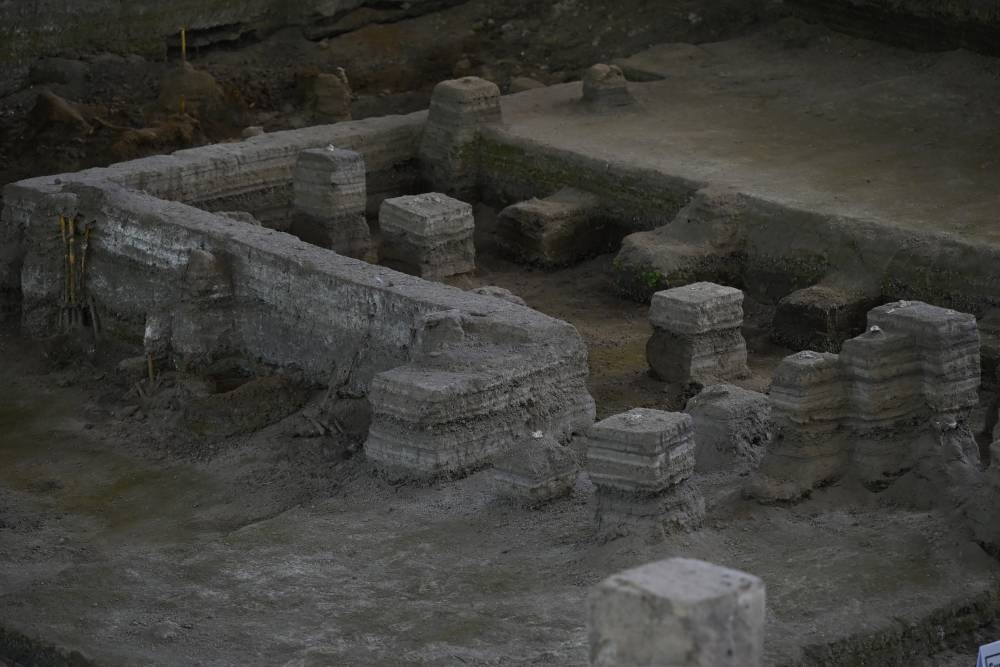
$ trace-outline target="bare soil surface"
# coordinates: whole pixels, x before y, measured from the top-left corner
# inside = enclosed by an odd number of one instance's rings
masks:
[[[638,104],[626,112],[594,114],[579,107],[580,85],[570,84],[529,91],[504,98],[504,117],[508,133],[552,147],[635,168],[646,168],[823,214],[933,232],[943,232],[992,244],[1000,242],[994,215],[1000,202],[993,184],[1000,175],[996,127],[998,116],[994,101],[1000,93],[1000,63],[994,59],[961,51],[931,54],[911,52],[848,37],[793,20],[784,20],[748,37],[713,44],[661,46],[621,62],[633,76],[660,76],[662,80],[630,85]]]
[[[636,536],[603,543],[594,538],[592,486],[581,475],[571,496],[534,511],[510,508],[493,495],[489,471],[429,486],[388,484],[357,453],[358,441],[318,427],[307,415],[320,396],[267,378],[219,376],[206,391],[205,380],[165,372],[152,384],[116,363],[136,350],[107,345],[81,350],[61,339],[32,344],[7,334],[0,341],[0,427],[0,605],[4,633],[15,631],[105,664],[390,665],[585,665],[587,588],[617,570],[673,555],[697,557],[756,573],[768,583],[768,665],[860,664],[877,650],[879,664],[954,665],[967,663],[987,630],[975,631],[997,613],[1000,566],[969,539],[947,513],[899,507],[845,479],[794,507],[760,506],[739,497],[746,472],[699,477],[710,511],[704,530],[655,543]],[[677,409],[679,396],[647,375],[642,347],[648,335],[645,307],[620,300],[610,291],[607,256],[568,269],[532,272],[486,253],[477,274],[457,282],[506,285],[534,306],[575,323],[594,352],[591,386],[603,415],[638,405]],[[34,665],[32,655],[0,640],[0,661]],[[752,362],[762,378],[780,354],[771,351]]]

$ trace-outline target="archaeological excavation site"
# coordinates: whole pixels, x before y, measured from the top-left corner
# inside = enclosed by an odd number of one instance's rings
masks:
[[[510,665],[629,667],[966,667],[1000,665],[1000,131],[1000,3],[971,0],[202,0],[198,2],[13,0],[0,9],[0,667]]]

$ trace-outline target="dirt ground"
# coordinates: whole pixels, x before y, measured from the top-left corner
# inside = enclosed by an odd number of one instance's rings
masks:
[[[846,480],[793,507],[762,507],[739,498],[739,476],[700,478],[710,509],[706,529],[653,544],[636,537],[604,543],[594,540],[592,487],[580,476],[572,496],[535,511],[512,508],[494,498],[487,470],[463,480],[426,486],[387,484],[373,472],[350,439],[313,430],[293,406],[272,414],[274,423],[250,434],[208,435],[199,426],[206,412],[169,398],[191,378],[167,376],[145,398],[130,390],[135,378],[115,365],[130,349],[102,348],[69,364],[60,360],[61,345],[38,345],[4,334],[0,349],[7,362],[0,373],[0,604],[3,626],[0,660],[36,665],[30,653],[12,654],[11,630],[74,650],[102,664],[477,665],[523,664],[578,665],[586,662],[585,604],[588,587],[616,570],[670,555],[696,556],[756,573],[768,582],[768,664],[862,664],[849,656],[875,645],[899,656],[916,645],[917,665],[965,665],[974,651],[976,622],[995,614],[1000,568],[942,514],[893,506]],[[252,380],[221,396],[212,423],[236,425],[266,404],[295,405],[278,385],[257,395],[246,391]],[[625,402],[644,393],[651,403],[662,394],[637,366],[606,371],[595,365],[594,389]],[[586,267],[548,274],[529,273],[517,285],[531,299],[573,286]],[[581,326],[611,341],[641,327],[638,306],[626,305],[634,322],[592,319]],[[918,633],[919,644],[899,639],[904,626]],[[489,279],[502,275],[503,266],[489,269]]]

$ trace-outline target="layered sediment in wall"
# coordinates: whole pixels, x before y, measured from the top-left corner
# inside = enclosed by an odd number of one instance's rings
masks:
[[[974,316],[922,303],[905,301],[886,304],[868,313],[869,331],[844,343],[841,355],[805,351],[786,358],[776,370],[770,396],[775,433],[750,493],[765,499],[792,500],[849,472],[867,485],[881,489],[917,465],[920,454],[915,444],[929,429],[944,433],[960,429],[979,400],[978,391],[980,380],[979,337]],[[978,452],[970,434],[968,450],[978,464]]]
[[[0,264],[7,305],[20,311],[22,324],[30,333],[45,334],[59,329],[66,307],[67,250],[58,223],[60,215],[86,229],[85,296],[105,331],[135,338],[143,336],[180,363],[196,365],[224,355],[240,355],[298,374],[305,380],[370,398],[373,414],[368,454],[387,468],[430,475],[478,466],[526,432],[542,429],[561,440],[591,424],[595,406],[585,387],[588,355],[574,327],[507,300],[433,283],[339,255],[266,227],[252,225],[191,206],[186,202],[259,212],[273,206],[279,210],[291,191],[292,170],[299,151],[333,143],[364,155],[370,183],[382,174],[404,173],[415,157],[423,114],[262,136],[240,144],[214,146],[79,173],[16,183],[5,189],[2,235],[6,252]],[[409,181],[386,178],[381,195],[403,194]]]
[[[460,0],[371,1],[367,0],[302,0],[291,3],[274,0],[177,0],[168,4],[149,0],[89,0],[85,3],[62,0],[38,0],[31,2],[0,2],[0,40],[6,47],[0,54],[0,95],[18,84],[24,66],[34,59],[54,55],[68,55],[91,52],[134,53],[153,58],[165,57],[169,47],[178,48],[180,27],[188,29],[188,42],[191,47],[236,41],[247,35],[275,30],[285,26],[309,24],[319,25],[336,20],[356,9],[368,7],[414,15],[458,4]]]
[[[620,290],[641,300],[667,285],[681,285],[701,280],[741,285],[752,297],[774,304],[793,291],[845,278],[864,292],[888,298],[921,300],[970,312],[982,312],[992,304],[997,289],[993,269],[1000,257],[997,248],[943,232],[916,231],[859,219],[803,210],[747,194],[721,193],[710,187],[697,191],[669,225],[626,237],[615,263]]]
[[[250,210],[266,226],[287,227],[292,213],[292,177],[298,154],[304,150],[332,145],[359,152],[365,159],[369,212],[374,212],[385,198],[417,190],[420,179],[415,156],[426,113],[420,112],[404,116],[392,116],[262,135],[242,142],[207,146],[74,173],[28,180],[10,186],[5,190],[4,210],[0,223],[0,314],[16,310],[21,297],[21,262],[27,250],[24,243],[25,230],[35,218],[45,218],[55,225],[58,196],[63,186],[70,183],[95,184],[107,183],[159,199],[183,202],[210,211]]]

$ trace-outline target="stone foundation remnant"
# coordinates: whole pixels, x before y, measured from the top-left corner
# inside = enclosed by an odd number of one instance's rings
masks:
[[[363,156],[353,151],[343,150],[332,146],[303,151],[298,155],[293,176],[293,204],[295,211],[294,230],[303,238],[347,256],[362,259],[371,259],[371,235],[365,215],[367,198],[366,187],[366,170]]]
[[[380,210],[379,220],[382,234],[382,260],[387,266],[428,279],[438,279],[475,270],[475,250],[473,238],[475,224],[471,205],[439,193],[428,193],[419,195],[392,198],[384,201]]]
[[[590,664],[596,667],[761,667],[763,658],[766,599],[765,584],[755,576],[702,561],[682,558],[674,558],[652,563],[613,575],[593,588],[589,597],[589,621]]]
[[[815,285],[793,292],[779,301],[773,320],[772,337],[774,341],[794,350],[811,350],[821,352],[839,352],[842,342],[864,332],[866,312],[879,302],[862,291],[841,288],[824,285]]]
[[[480,128],[484,125],[499,123],[502,119],[499,88],[493,83],[478,77],[466,77],[439,83],[434,89],[419,151],[420,160],[425,175],[434,189],[464,199],[473,198],[478,190],[479,169],[478,148]]]
[[[593,195],[573,188],[564,188],[549,197],[542,199],[533,199],[506,207],[498,216],[496,238],[498,245],[503,252],[519,262],[547,267],[565,266],[607,251],[614,241],[614,226],[602,219],[600,200]]]
[[[425,313],[412,325],[417,333],[410,343],[411,362],[375,376],[368,395],[373,407],[373,420],[364,451],[390,478],[426,478],[457,475],[487,464],[510,448],[511,443],[539,428],[561,443],[592,424],[595,408],[593,399],[584,391],[586,351],[579,349],[570,353],[575,359],[568,367],[552,345],[559,345],[545,336],[579,335],[564,322],[538,339],[515,327],[497,326],[480,315],[478,309],[492,303],[490,310],[533,312],[502,300],[469,294],[479,304],[475,313],[456,309]]]
[[[225,257],[221,254],[192,249],[188,255],[181,282],[182,290],[179,298],[150,313],[146,319],[143,342],[146,353],[158,363],[165,361],[184,370],[196,371],[233,352],[230,342],[234,337],[235,295],[231,270]]]
[[[18,319],[25,333],[45,337],[58,327],[62,314],[66,267],[65,244],[58,234],[58,216],[72,217],[91,232],[84,278],[102,335],[147,343],[157,360],[195,366],[221,358],[291,375],[308,384],[327,388],[368,416],[365,455],[388,474],[410,477],[456,475],[485,465],[517,439],[539,429],[562,443],[593,425],[595,405],[586,388],[587,350],[575,327],[514,302],[424,280],[333,252],[273,228],[293,217],[295,169],[301,152],[335,145],[363,154],[370,213],[385,199],[411,193],[422,178],[416,171],[426,112],[266,134],[240,142],[201,147],[69,174],[27,180],[4,187],[0,231],[0,311]],[[213,211],[246,211],[263,223],[261,227]],[[330,179],[327,195],[344,183]]]
[[[667,382],[708,384],[721,380],[748,376],[746,345],[741,330],[743,322],[743,293],[738,289],[705,282],[700,282],[659,292],[653,295],[649,316],[654,332],[647,345],[647,360],[654,375]]]
[[[844,343],[840,355],[807,351],[787,357],[776,370],[770,394],[774,432],[757,477],[748,490],[751,495],[768,500],[795,500],[823,483],[834,480],[850,471],[871,487],[880,488],[890,484],[900,473],[913,467],[913,443],[933,424],[957,424],[965,420],[979,401],[980,365],[979,338],[975,316],[919,302],[898,301],[874,309],[868,313],[869,331]]]
[[[709,386],[689,401],[684,411],[693,418],[696,447],[696,472],[709,472],[757,467],[764,454],[765,447],[770,438],[771,423],[770,418],[771,406],[767,395],[727,384]]]
[[[634,101],[629,91],[626,79],[621,69],[617,65],[595,64],[587,70],[583,78],[583,101],[587,106],[599,110],[611,109],[631,105]]]
[[[588,433],[587,470],[596,490],[598,532],[608,538],[635,532],[645,533],[654,538],[670,533],[699,527],[704,515],[704,499],[691,480],[695,462],[695,446],[692,419],[689,415],[642,408],[610,417],[594,425]]]
[[[579,470],[572,453],[568,447],[561,445],[552,438],[539,431],[518,439],[508,453],[494,463],[494,484],[498,495],[512,503],[525,506],[535,506],[566,495],[571,492]]]

